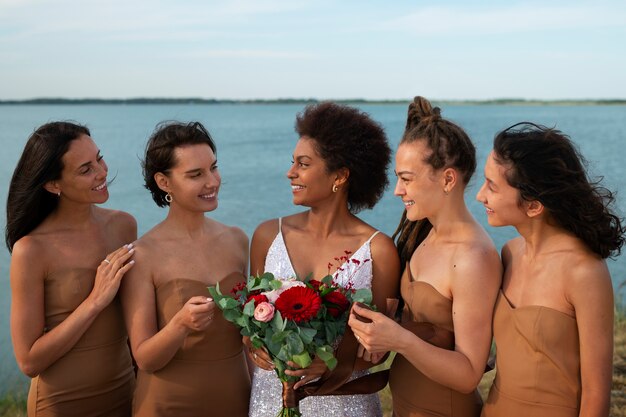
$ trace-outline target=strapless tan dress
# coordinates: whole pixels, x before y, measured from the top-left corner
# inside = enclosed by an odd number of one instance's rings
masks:
[[[476,417],[480,414],[481,400],[477,390],[469,394],[464,394],[442,385],[430,379],[413,366],[405,357],[397,354],[390,369],[389,383],[392,395],[394,417],[401,417]],[[441,294],[430,284],[413,280],[407,263],[401,282],[401,295],[405,303],[401,325],[411,331],[425,341],[435,346],[450,350],[454,350],[454,331],[452,315],[452,301]]]
[[[70,416],[93,417],[99,416],[116,417],[130,417],[134,382],[134,374],[120,302],[116,296],[113,302],[102,311],[72,349],[38,376],[32,379],[28,399],[27,410],[29,417],[65,417]],[[95,269],[82,268],[56,272],[46,277],[44,284],[45,316],[45,331],[50,331],[68,317],[86,298],[92,290],[96,273]]]
[[[152,373],[139,370],[133,406],[133,415],[137,417],[232,416],[247,416],[250,393],[250,379],[243,351],[242,338],[237,328],[223,318],[221,311],[217,308],[210,326],[204,331],[189,334],[181,347],[170,362],[163,368]],[[159,329],[163,328],[192,296],[209,296],[206,284],[195,280],[185,279],[174,279],[156,288],[158,323]],[[240,273],[233,273],[220,281],[220,288],[225,291],[246,278]]]
[[[514,308],[501,290],[498,298],[494,315],[494,334],[496,345],[496,376],[481,416],[486,417],[575,417],[579,415],[581,388],[579,342],[577,323],[574,318],[562,312],[544,306],[526,306]]]

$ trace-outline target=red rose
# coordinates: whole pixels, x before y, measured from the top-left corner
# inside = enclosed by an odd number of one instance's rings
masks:
[[[319,292],[319,289],[322,284],[320,281],[315,280],[311,279],[313,280],[308,281],[308,284],[317,292]]]
[[[292,320],[298,323],[307,321],[316,316],[321,306],[322,301],[318,294],[311,288],[304,286],[296,286],[288,289],[281,293],[275,303],[276,308],[284,319]]]
[[[342,292],[336,290],[327,294],[323,299],[324,303],[327,307],[328,312],[334,317],[338,317],[346,311],[347,311],[350,306],[350,303],[346,297]]]
[[[251,301],[249,300],[254,300],[254,302],[255,308],[259,303],[264,302],[268,302],[268,298],[263,294],[256,294],[254,295],[249,295],[249,296],[244,304],[246,304]]]

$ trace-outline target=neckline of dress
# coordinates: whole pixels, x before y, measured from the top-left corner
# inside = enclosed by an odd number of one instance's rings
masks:
[[[341,269],[352,260],[355,256],[358,253],[369,244],[374,236],[379,231],[376,231],[353,253],[348,258],[348,259],[341,264],[333,273],[328,275],[335,276]],[[277,235],[278,239],[279,238],[286,255],[292,275],[297,279],[299,279],[292,262],[290,254],[285,242],[281,227]],[[315,277],[311,278],[315,280]]]

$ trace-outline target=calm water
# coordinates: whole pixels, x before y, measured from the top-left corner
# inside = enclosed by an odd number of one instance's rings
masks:
[[[109,166],[111,177],[116,177],[110,188],[111,197],[106,206],[128,211],[137,218],[141,235],[164,217],[165,210],[157,208],[142,185],[140,160],[146,140],[158,122],[165,120],[202,121],[217,141],[219,164],[223,179],[219,208],[211,216],[225,223],[240,226],[250,237],[257,224],[266,219],[293,213],[299,209],[291,205],[291,191],[285,175],[297,137],[293,129],[295,115],[304,107],[300,105],[100,105],[87,106],[0,106],[0,204],[0,223],[4,229],[6,198],[9,180],[27,138],[37,126],[49,121],[72,120],[88,125]],[[482,179],[482,167],[490,149],[494,133],[516,122],[528,120],[559,128],[570,135],[587,158],[592,175],[603,175],[605,185],[618,192],[618,212],[623,216],[625,211],[626,173],[623,151],[626,140],[626,107],[583,107],[449,106],[444,109],[444,115],[465,127],[478,148],[479,172],[471,183],[466,196],[471,210],[491,234],[498,247],[516,234],[511,228],[493,229],[487,225],[481,205],[473,199]],[[3,244],[0,250],[0,391],[25,388],[28,380],[19,373],[12,352],[9,327],[10,293],[8,274],[10,257]],[[384,125],[394,149],[403,130],[406,114],[406,105],[363,105],[363,109]],[[393,196],[391,187],[375,209],[361,214],[364,219],[388,234],[392,233],[402,212],[402,204]],[[616,289],[626,278],[626,258],[608,261]]]

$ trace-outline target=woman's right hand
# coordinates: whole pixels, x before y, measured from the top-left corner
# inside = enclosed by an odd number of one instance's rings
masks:
[[[132,243],[124,246],[108,254],[104,260],[98,266],[94,282],[94,286],[89,297],[98,310],[102,310],[111,303],[119,289],[122,277],[134,264],[133,260],[129,260],[135,252]]]
[[[176,320],[177,324],[185,329],[186,333],[193,331],[204,331],[210,324],[213,319],[215,312],[216,305],[211,298],[202,296],[194,296],[189,299],[176,315]]]
[[[253,362],[259,367],[265,370],[270,371],[274,370],[275,368],[274,364],[268,352],[263,348],[255,348],[252,344],[249,337],[244,336],[242,340],[244,345],[247,347],[247,351],[249,359]]]

